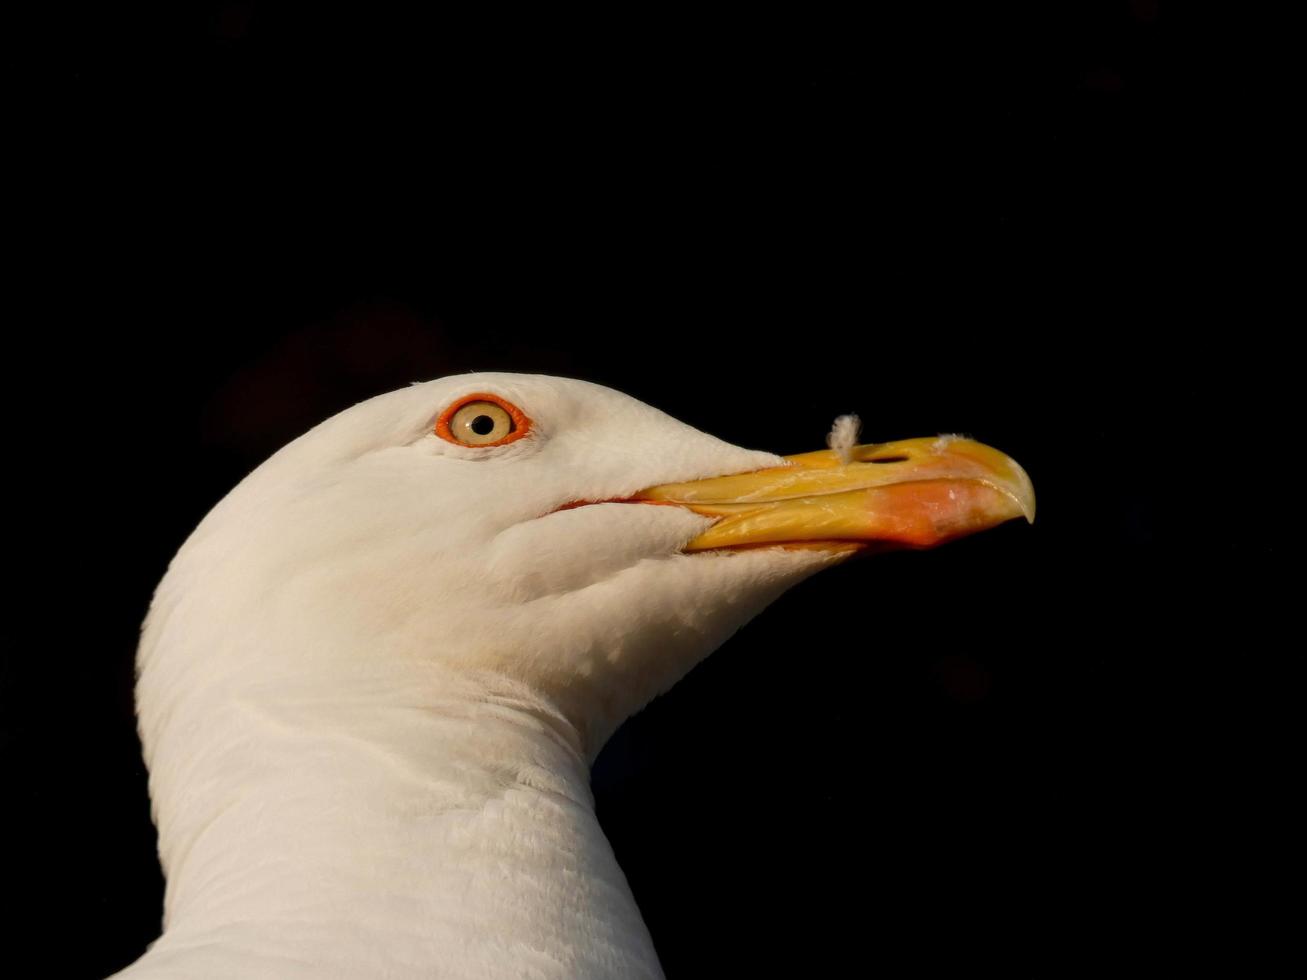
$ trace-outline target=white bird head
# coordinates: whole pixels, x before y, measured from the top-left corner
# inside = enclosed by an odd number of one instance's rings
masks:
[[[591,758],[621,721],[668,687],[788,586],[858,550],[856,542],[896,538],[859,512],[860,527],[831,530],[785,511],[780,535],[752,531],[698,551],[686,547],[715,524],[739,521],[731,506],[756,523],[760,511],[819,494],[827,522],[832,502],[851,489],[863,495],[904,480],[901,466],[839,465],[836,452],[784,458],[727,444],[615,390],[577,380],[514,374],[471,374],[440,379],[376,397],[327,420],[271,457],[212,510],[177,555],[156,597],[141,646],[142,731],[152,735],[156,692],[197,684],[211,688],[275,678],[284,685],[346,665],[423,661],[511,678],[548,697],[574,725]],[[907,543],[926,546],[1034,510],[1028,481],[1015,463],[988,449],[982,483],[1001,490],[933,520],[928,538]],[[761,471],[782,476],[742,485],[660,494],[656,488]],[[940,463],[943,441],[928,451],[905,442],[887,448],[920,482],[922,461]],[[956,449],[979,444],[953,441],[948,472],[953,489],[981,486]],[[811,547],[743,547],[816,540]],[[190,633],[203,621],[206,649]],[[861,454],[886,456],[887,446],[869,446]],[[796,472],[825,485],[796,484]]]

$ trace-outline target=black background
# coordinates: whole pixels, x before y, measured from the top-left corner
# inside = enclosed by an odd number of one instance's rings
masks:
[[[1040,498],[1036,525],[1012,524],[933,553],[891,555],[842,567],[799,586],[616,735],[594,769],[597,806],[670,976],[904,974],[1073,975],[1123,962],[1167,932],[1174,896],[1211,872],[1189,852],[1193,822],[1176,803],[1205,753],[1176,719],[1198,661],[1191,635],[1237,647],[1233,612],[1270,579],[1277,550],[1222,473],[1251,452],[1243,415],[1275,366],[1256,299],[1277,266],[1238,222],[1258,193],[1224,127],[1230,99],[1167,2],[1132,1],[828,14],[510,16],[485,24],[233,4],[169,15],[69,14],[17,91],[29,130],[18,277],[33,299],[13,347],[14,556],[23,587],[5,679],[5,757],[24,939],[50,951],[56,976],[96,978],[129,963],[157,933],[162,891],[131,704],[133,645],[153,587],[190,528],[244,473],[320,419],[375,393],[456,371],[507,370],[579,376],[621,389],[734,443],[786,453],[819,448],[835,414],[859,412],[867,441],[961,431],[1005,450],[1027,466]]]

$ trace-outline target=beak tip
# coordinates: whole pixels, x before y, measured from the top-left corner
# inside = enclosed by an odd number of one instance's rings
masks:
[[[1028,524],[1034,525],[1036,513],[1036,498],[1032,480],[1022,466],[1009,456],[1004,455],[1003,459],[1010,471],[1010,492],[1014,500]]]

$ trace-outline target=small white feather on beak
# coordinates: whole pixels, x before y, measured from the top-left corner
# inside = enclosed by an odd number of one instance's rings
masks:
[[[834,421],[832,429],[827,438],[827,446],[838,454],[842,463],[846,465],[852,461],[852,452],[857,443],[860,430],[860,420],[858,416],[850,414],[837,417]]]

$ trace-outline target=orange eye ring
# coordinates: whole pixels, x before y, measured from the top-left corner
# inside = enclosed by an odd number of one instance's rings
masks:
[[[478,392],[461,397],[444,409],[436,421],[434,431],[437,436],[453,444],[471,448],[490,448],[509,444],[523,438],[532,429],[532,421],[518,407],[498,395],[482,392]],[[507,416],[511,423],[509,431],[500,438],[489,442],[470,442],[460,438],[451,424],[462,409],[476,402],[486,402],[499,407]]]

